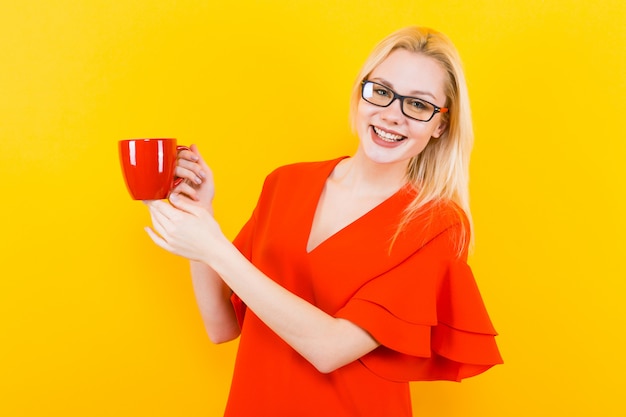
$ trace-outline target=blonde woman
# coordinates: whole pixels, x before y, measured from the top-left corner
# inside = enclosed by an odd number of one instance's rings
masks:
[[[225,416],[412,416],[409,380],[459,380],[481,373],[502,361],[495,343],[495,333],[466,259],[472,231],[468,200],[468,163],[473,139],[467,90],[460,60],[452,43],[442,34],[429,29],[411,27],[392,33],[374,49],[356,80],[352,95],[351,120],[360,143],[354,155],[321,162],[299,163],[278,168],[267,177],[255,211],[232,244],[226,239],[212,215],[213,183],[210,170],[195,147],[180,153],[177,175],[186,179],[170,194],[171,205],[161,201],[148,202],[154,228],[145,229],[158,246],[190,260],[195,294],[210,339],[219,343],[241,337]]]

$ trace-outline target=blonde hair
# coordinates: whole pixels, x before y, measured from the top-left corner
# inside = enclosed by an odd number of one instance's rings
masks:
[[[467,87],[460,57],[453,43],[443,34],[428,28],[418,27],[408,27],[397,31],[382,40],[374,49],[363,66],[353,86],[350,113],[352,128],[356,132],[356,113],[361,100],[361,84],[382,61],[392,52],[397,49],[403,49],[430,57],[438,62],[447,74],[444,90],[449,111],[441,114],[442,120],[447,126],[440,138],[432,138],[422,152],[410,160],[407,170],[407,179],[417,191],[416,196],[407,208],[396,235],[430,202],[453,202],[461,220],[461,234],[456,237],[458,254],[462,254],[468,247],[472,239],[472,225],[469,202],[469,159],[473,144],[473,129]]]

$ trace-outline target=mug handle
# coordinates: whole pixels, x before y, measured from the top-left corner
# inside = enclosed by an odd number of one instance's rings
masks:
[[[183,178],[177,177],[174,180],[173,187],[171,188],[174,188],[180,184],[183,180]],[[186,146],[182,145],[178,145],[177,148],[177,150],[178,152],[184,150],[190,150],[190,148]]]

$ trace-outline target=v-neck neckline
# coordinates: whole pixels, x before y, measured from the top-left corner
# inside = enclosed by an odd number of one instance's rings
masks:
[[[312,209],[307,214],[307,230],[305,244],[305,251],[307,255],[311,255],[319,250],[318,249],[337,239],[347,231],[352,228],[356,227],[368,218],[384,208],[407,190],[407,183],[401,187],[392,194],[335,232],[326,237],[309,250],[309,245],[314,222],[318,211],[322,196],[329,178],[339,163],[349,157],[345,156],[335,160],[323,177],[321,182],[315,193],[315,197],[312,205]]]

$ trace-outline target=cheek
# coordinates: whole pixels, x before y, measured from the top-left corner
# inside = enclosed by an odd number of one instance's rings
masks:
[[[410,133],[412,140],[412,144],[410,153],[414,155],[420,154],[429,143],[435,130],[429,127],[427,128],[416,128],[412,129]]]
[[[366,110],[365,106],[361,105],[359,105],[357,109],[356,116],[356,121],[358,124],[363,123],[365,119],[369,117],[368,113]]]
[[[412,145],[411,153],[414,157],[415,156],[419,154],[425,149],[428,144],[430,140],[430,137],[429,137],[419,140],[415,141],[413,147]]]
[[[434,128],[425,124],[420,125],[414,125],[410,132],[411,136],[418,142],[423,142],[427,143],[430,138],[432,137],[435,132]]]
[[[365,133],[368,129],[371,123],[373,112],[365,106],[359,106],[356,113],[355,122],[355,127],[357,132],[361,133]]]

